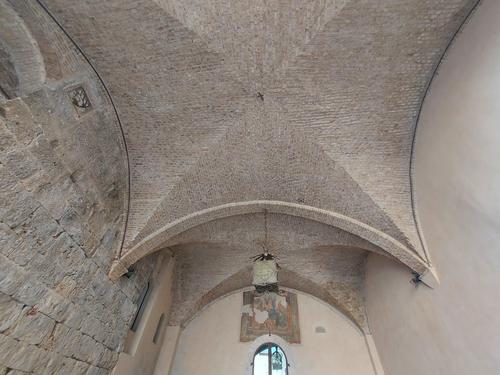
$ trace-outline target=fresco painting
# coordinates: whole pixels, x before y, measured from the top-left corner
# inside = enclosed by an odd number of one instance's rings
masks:
[[[255,291],[248,291],[243,293],[243,304],[241,322],[240,341],[245,342],[252,341],[259,336],[267,334],[274,334],[279,336],[291,343],[300,343],[300,333],[298,317],[298,312],[297,295],[287,291],[280,291],[277,293],[264,293],[260,294]]]

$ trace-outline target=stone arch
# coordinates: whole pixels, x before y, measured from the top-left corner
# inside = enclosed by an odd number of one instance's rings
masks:
[[[21,17],[16,12],[5,0],[0,0],[0,54],[4,55],[0,66],[0,74],[2,74],[2,93],[9,99],[25,95],[35,91],[43,86],[46,78],[46,74],[44,60],[39,48],[36,40],[31,34]]]
[[[279,201],[257,200],[255,201],[237,202],[221,205],[198,211],[180,218],[164,226],[145,238],[123,254],[120,258],[113,263],[109,275],[111,279],[116,279],[126,272],[129,267],[141,258],[158,250],[163,246],[165,242],[174,236],[198,225],[214,220],[237,215],[262,212],[276,213],[300,217],[319,222],[338,228],[355,235],[370,242],[384,250],[389,256],[398,260],[420,274],[424,274],[429,268],[428,263],[400,242],[388,235],[360,221],[339,213],[301,204]]]

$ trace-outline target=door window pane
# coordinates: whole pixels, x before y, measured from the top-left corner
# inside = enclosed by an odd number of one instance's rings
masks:
[[[272,346],[271,349],[271,359],[272,375],[286,375],[287,367],[286,358],[283,351],[282,351],[280,347],[276,346]]]
[[[256,353],[254,359],[254,375],[270,375],[269,372],[269,347],[264,347],[261,351]]]
[[[254,356],[253,365],[253,375],[288,375],[288,363],[285,354],[281,348],[275,344],[271,343],[267,343],[258,348]]]

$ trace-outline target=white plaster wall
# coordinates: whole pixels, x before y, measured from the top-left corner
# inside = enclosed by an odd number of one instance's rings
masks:
[[[291,362],[290,375],[374,375],[374,371],[364,336],[354,325],[337,311],[317,300],[306,295],[298,294],[299,320],[301,331],[301,344],[290,345],[278,340]],[[262,337],[258,338],[258,342],[240,343],[239,339],[242,301],[242,292],[227,296],[207,307],[182,331],[173,364],[171,375],[235,375],[248,374],[249,366],[254,352],[259,343],[268,341]],[[322,334],[315,333],[315,326],[324,326],[327,332]]]
[[[417,289],[409,283],[411,275],[404,267],[381,257],[370,255],[367,263],[366,296],[368,319],[386,375],[495,375],[500,374],[500,23],[500,0],[484,0],[462,33],[454,42],[425,101],[417,131],[415,158],[416,207],[431,257],[441,282],[437,289],[431,290],[421,286]]]
[[[113,375],[124,375],[153,374],[159,353],[162,347],[163,336],[165,336],[165,332],[160,333],[158,342],[154,344],[153,340],[161,315],[165,314],[163,325],[163,331],[166,329],[172,299],[171,290],[175,261],[170,255],[166,255],[156,278],[153,279],[152,288],[153,288],[137,330],[133,335],[129,353],[124,352],[120,353],[119,359],[113,371]]]

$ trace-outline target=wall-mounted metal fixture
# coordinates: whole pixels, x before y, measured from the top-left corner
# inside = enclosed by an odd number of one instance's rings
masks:
[[[132,267],[128,268],[128,269],[126,273],[125,272],[123,276],[127,278],[131,278],[135,272],[135,269]]]
[[[417,287],[421,284],[431,289],[434,289],[430,285],[423,281],[423,275],[420,274],[414,271],[412,271],[412,275],[413,275],[412,279],[409,281],[412,283]]]

